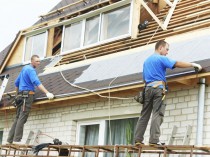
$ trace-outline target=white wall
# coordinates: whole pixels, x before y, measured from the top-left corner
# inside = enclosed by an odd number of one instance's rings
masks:
[[[108,119],[109,113],[109,105],[108,101],[100,101],[102,102],[84,104],[71,106],[65,105],[67,106],[55,109],[45,109],[37,111],[32,111],[26,124],[25,124],[23,141],[26,139],[30,130],[36,131],[37,130],[41,130],[45,134],[59,139],[64,142],[71,144],[75,144],[76,138],[76,130],[77,122],[98,119]],[[173,125],[177,125],[179,128],[178,132],[185,132],[187,125],[192,125],[192,133],[190,139],[190,143],[191,145],[195,144],[196,138],[197,115],[198,97],[198,88],[191,88],[187,89],[182,89],[175,91],[170,91],[165,99],[167,104],[164,121],[161,127],[161,140],[167,142],[172,130]],[[141,105],[135,102],[135,100],[111,100],[111,107],[110,114],[113,118],[117,118],[138,117],[141,109]],[[205,110],[204,129],[204,135],[203,139],[204,145],[210,146],[210,104],[210,87],[207,87],[206,90]],[[8,123],[10,127],[15,114],[7,114],[7,119],[5,119],[5,114],[1,112],[0,119],[0,128],[4,128],[4,135],[3,140],[5,143],[8,133],[8,129],[5,124]],[[52,142],[52,139],[44,135],[43,134],[39,140],[40,143],[45,142]],[[149,125],[145,134],[145,143],[148,144],[149,129]],[[179,144],[182,142],[178,140],[174,144]]]

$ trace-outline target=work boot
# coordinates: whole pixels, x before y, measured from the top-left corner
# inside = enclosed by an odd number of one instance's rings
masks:
[[[144,143],[139,141],[135,141],[135,146],[139,146],[144,145]]]
[[[18,141],[13,141],[13,144],[16,145],[22,145],[24,144],[20,141],[16,142]]]
[[[8,145],[12,144],[12,142],[6,142],[6,145]]]
[[[155,143],[149,143],[150,146],[161,146],[165,145],[165,143],[159,142]]]

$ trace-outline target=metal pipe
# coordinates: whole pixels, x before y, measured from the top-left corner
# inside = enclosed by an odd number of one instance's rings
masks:
[[[203,132],[204,116],[204,108],[205,102],[204,104],[205,100],[205,78],[200,78],[199,83],[200,87],[199,85],[199,90],[198,105],[197,120],[197,130],[196,141],[196,145],[201,146],[202,146],[203,142]],[[201,157],[201,155],[197,155],[197,157]]]

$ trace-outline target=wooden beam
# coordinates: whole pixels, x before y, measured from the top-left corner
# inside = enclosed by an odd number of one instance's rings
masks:
[[[179,80],[175,82],[177,82],[188,86],[192,86],[193,83],[192,80],[188,79],[189,80]]]
[[[139,30],[138,31],[138,26],[140,22],[141,5],[141,1],[139,0],[132,0],[131,4],[132,3],[131,7],[132,6],[133,6],[132,11],[132,17],[131,32],[131,38],[135,39],[136,38],[137,38]]]
[[[170,9],[169,10],[168,14],[165,20],[163,25],[166,30],[168,26],[168,25],[174,11],[177,4],[179,0],[174,0],[174,1]],[[167,0],[165,0],[165,1],[166,1]]]
[[[147,5],[143,0],[140,0],[142,5],[144,6],[144,7],[149,13],[158,24],[163,30],[167,30],[166,29],[163,24],[157,17],[153,12]]]
[[[168,0],[163,0],[171,7],[174,5]]]
[[[50,28],[48,31],[47,47],[46,57],[47,55],[47,57],[52,56],[53,45],[54,39],[54,32],[55,28]]]

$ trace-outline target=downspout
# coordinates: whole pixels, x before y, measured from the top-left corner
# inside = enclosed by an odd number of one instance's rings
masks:
[[[199,90],[198,105],[197,120],[197,128],[196,143],[197,146],[202,146],[203,142],[203,132],[204,116],[204,107],[205,103],[204,105],[205,101],[205,78],[200,78],[199,83]],[[202,155],[198,155],[197,157],[201,156]]]

